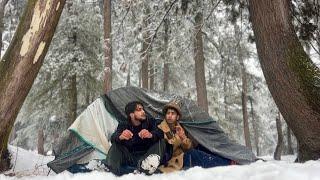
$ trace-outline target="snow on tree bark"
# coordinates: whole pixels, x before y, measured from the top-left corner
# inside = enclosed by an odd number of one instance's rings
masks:
[[[4,16],[5,7],[9,0],[1,0],[0,5],[0,56],[1,58],[2,43],[2,36],[4,29],[4,24],[3,20]]]
[[[163,91],[166,92],[169,90],[169,71],[169,65],[168,61],[169,57],[168,53],[169,33],[169,28],[170,22],[168,18],[167,17],[164,21],[164,56],[163,79]],[[165,5],[166,9],[167,9],[167,4],[166,7]]]
[[[148,89],[149,87],[149,64],[150,52],[149,52],[151,48],[151,40],[150,33],[148,29],[149,21],[150,7],[149,9],[148,5],[145,5],[144,14],[145,15],[143,21],[143,30],[142,34],[143,38],[142,47],[141,60],[141,78],[142,88]]]
[[[111,0],[104,0],[104,36],[105,50],[104,48],[105,54],[105,69],[104,74],[105,72],[104,79],[104,92],[106,93],[112,89],[112,54],[111,35]]]
[[[3,171],[9,168],[8,165],[9,159],[7,155],[7,146],[9,135],[19,111],[38,73],[53,36],[55,30],[65,3],[65,0],[49,0],[45,1],[39,0],[29,0],[26,6],[24,13],[21,18],[19,25],[9,47],[4,55],[3,59],[0,63],[0,145],[0,171]]]
[[[208,106],[207,93],[205,75],[204,59],[203,48],[202,30],[203,16],[202,12],[199,10],[196,14],[195,18],[194,35],[195,35],[194,40],[194,50],[195,70],[195,77],[197,93],[197,101],[199,106],[203,108],[204,111],[208,112]],[[198,6],[201,5],[201,1],[197,1]]]
[[[320,71],[307,55],[298,39],[291,21],[290,1],[284,0],[269,1],[261,0],[250,0],[250,12],[260,63],[270,91],[280,111],[288,125],[291,129],[296,137],[299,145],[298,156],[298,161],[303,162],[308,160],[320,158],[320,82]]]

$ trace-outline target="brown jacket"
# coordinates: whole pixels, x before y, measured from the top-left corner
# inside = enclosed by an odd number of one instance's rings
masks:
[[[189,150],[192,146],[192,143],[190,139],[186,137],[186,138],[182,140],[177,134],[173,134],[175,135],[169,140],[169,137],[168,139],[167,134],[171,132],[169,126],[165,120],[163,120],[158,126],[164,133],[165,139],[168,143],[173,145],[173,152],[172,157],[168,162],[167,166],[162,165],[162,166],[159,167],[160,171],[165,173],[172,172],[179,170],[181,170],[183,166],[183,159],[184,151],[185,151]],[[178,127],[179,125],[181,129],[182,128],[181,126],[178,122],[177,125]]]

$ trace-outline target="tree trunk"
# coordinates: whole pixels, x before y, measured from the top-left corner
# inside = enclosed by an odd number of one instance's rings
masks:
[[[17,136],[16,128],[15,124],[12,128],[12,129],[10,133],[8,143],[10,144]]]
[[[221,59],[221,72],[223,72],[223,84],[224,102],[224,117],[226,121],[229,121],[230,117],[229,119],[229,85],[228,81],[229,73],[229,67],[228,69],[229,63],[229,58],[224,58],[224,56],[220,53],[219,52]]]
[[[296,137],[299,145],[299,149],[297,161],[302,162],[313,159],[320,159],[320,106],[320,71],[306,54],[298,39],[291,22],[290,5],[291,1],[285,0],[266,1],[264,0],[250,0],[250,12],[259,58],[264,75],[270,91],[280,111],[288,125]]]
[[[67,100],[68,107],[67,108],[67,127],[71,126],[71,125],[75,120],[77,116],[77,76],[76,71],[74,74],[70,74],[67,80],[68,85],[67,86],[67,97],[64,98]],[[74,45],[75,48],[77,45],[77,37],[78,35],[76,31],[74,31],[72,35],[72,42]],[[78,15],[69,10],[73,6],[73,1],[68,1],[67,3],[68,11],[70,15]],[[72,58],[72,62],[73,64],[77,62],[78,61],[77,57]]]
[[[288,154],[293,155],[294,153],[292,145],[291,131],[288,125],[287,127],[287,136],[288,150]]]
[[[59,138],[59,133],[58,132],[54,132],[53,135],[53,140],[52,147],[53,145],[52,149],[55,149],[53,148],[56,144],[57,146],[60,141]]]
[[[66,98],[67,99],[69,99],[68,104],[68,120],[67,127],[68,127],[74,122],[77,117],[77,77],[76,75],[72,75],[68,80],[68,87],[67,92],[68,90],[68,94]]]
[[[148,89],[153,90],[154,90],[155,82],[155,68],[153,60],[150,64],[150,73],[149,78],[150,76],[149,81],[150,85],[149,86],[150,88]]]
[[[260,156],[259,141],[259,135],[258,130],[257,123],[254,117],[253,101],[252,97],[250,97],[249,100],[250,100],[251,110],[252,124],[254,135],[254,141],[256,149],[256,155],[259,156]]]
[[[248,83],[246,70],[243,57],[242,41],[242,32],[241,27],[239,27],[236,23],[234,26],[235,35],[237,42],[236,50],[237,54],[237,57],[240,65],[241,71],[242,88],[241,97],[242,104],[243,124],[245,141],[246,146],[251,150],[252,150],[252,146],[251,142],[250,133],[249,123],[248,116],[247,104],[248,100],[248,89],[247,85]]]
[[[248,115],[247,104],[248,100],[247,91],[247,76],[245,68],[242,57],[241,49],[239,46],[238,51],[238,57],[240,62],[241,68],[242,87],[242,91],[241,95],[242,103],[243,123],[244,133],[246,147],[248,147],[251,151],[252,149],[250,134],[249,124]]]
[[[205,112],[208,112],[208,107],[207,92],[206,87],[205,72],[204,61],[203,46],[202,31],[201,27],[202,27],[203,20],[203,16],[202,12],[198,11],[195,17],[195,21],[194,34],[195,35],[194,42],[194,50],[195,70],[195,76],[197,95],[197,102],[200,107],[202,107]],[[201,3],[203,3],[199,0],[197,0],[198,8],[201,7]]]
[[[44,155],[44,133],[42,128],[39,128],[38,131],[38,142],[37,146],[38,154]]]
[[[164,20],[164,59],[163,76],[163,91],[166,92],[169,90],[169,62],[168,64],[169,56],[168,48],[169,40],[169,28],[170,22],[168,18],[166,17]],[[167,6],[165,6],[165,9],[167,9]]]
[[[85,94],[85,107],[86,107],[90,104],[91,100],[91,95],[89,91],[86,91]],[[88,83],[87,85],[87,89],[89,87]]]
[[[18,113],[41,67],[51,41],[66,0],[49,0],[45,1],[35,0],[29,0],[23,16],[22,16],[18,27],[10,45],[0,62],[0,144],[0,172],[9,168],[9,163],[7,147],[8,139],[11,130]]]
[[[276,148],[274,154],[274,159],[277,160],[281,160],[281,155],[283,147],[283,136],[282,129],[281,120],[280,111],[278,114],[278,117],[276,117],[276,125],[278,137],[278,140]]]
[[[131,85],[131,81],[130,78],[131,80],[130,71],[130,65],[128,65],[128,72],[127,77],[126,86],[130,86]]]
[[[229,118],[229,114],[228,116],[229,112],[228,97],[228,93],[227,78],[227,73],[225,73],[223,79],[224,77],[223,81],[224,97],[224,112],[225,120],[227,121]]]
[[[149,46],[150,50],[148,51],[149,55],[149,79],[148,77],[149,81],[149,88],[150,90],[154,90],[155,84],[155,64],[154,59],[153,61],[150,57],[151,51],[152,53],[152,48],[150,47]]]
[[[104,0],[104,38],[105,50],[104,48],[105,54],[105,64],[104,73],[105,71],[104,80],[104,93],[105,93],[109,92],[112,88],[112,53],[111,34],[111,0]]]
[[[150,41],[151,41],[150,34],[148,29],[149,21],[149,15],[150,11],[149,6],[148,8],[146,4],[145,7],[145,16],[143,22],[144,29],[143,30],[143,41],[141,57],[142,61],[141,69],[142,87],[143,88],[148,89],[149,87],[148,78],[149,80],[149,74],[148,70],[149,66],[149,59]]]
[[[169,90],[169,66],[168,61],[169,60],[165,59],[163,72],[163,90],[164,92],[168,92]]]
[[[0,5],[0,59],[1,59],[2,43],[2,36],[4,29],[4,21],[3,23],[4,13],[5,7],[7,3],[9,0],[1,0]]]
[[[139,78],[138,85],[140,87],[142,87],[142,69],[140,69],[138,73],[138,80]]]
[[[141,57],[142,57],[141,74],[141,82],[142,88],[148,89],[149,86],[148,81],[149,72],[148,71],[149,57],[148,53],[146,51],[147,47],[148,47],[146,42],[144,42],[143,45],[143,52]]]

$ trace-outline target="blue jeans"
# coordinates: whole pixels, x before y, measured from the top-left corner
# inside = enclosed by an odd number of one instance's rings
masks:
[[[184,169],[187,169],[192,167],[199,166],[203,168],[209,168],[219,166],[224,166],[229,165],[231,164],[231,160],[228,159],[221,156],[217,155],[213,153],[209,153],[196,149],[192,149],[184,153],[184,162],[183,160],[184,165]]]

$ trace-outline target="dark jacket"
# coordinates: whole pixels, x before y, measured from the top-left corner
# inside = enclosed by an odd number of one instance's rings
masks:
[[[148,118],[144,121],[142,121],[141,125],[137,126],[133,126],[131,122],[128,121],[119,123],[119,124],[116,131],[112,134],[111,138],[111,142],[114,143],[118,143],[124,145],[129,151],[130,152],[143,152],[148,150],[154,143],[165,137],[164,136],[163,131],[157,127],[158,123],[155,119],[152,118]],[[121,133],[126,129],[130,130],[133,133],[133,137],[129,140],[120,140],[119,137]],[[149,138],[141,139],[138,134],[142,129],[147,129],[148,131],[152,133],[152,138]]]

